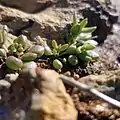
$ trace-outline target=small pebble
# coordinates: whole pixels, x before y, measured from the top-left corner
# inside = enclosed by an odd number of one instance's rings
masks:
[[[112,115],[108,118],[111,120],[115,120],[115,115]]]
[[[70,77],[71,76],[71,72],[69,71],[68,71],[63,74]]]
[[[8,81],[4,80],[0,80],[0,90],[1,88],[5,88],[9,89],[11,85]]]
[[[115,120],[120,120],[120,118],[119,118]]]
[[[116,116],[120,117],[118,116],[120,116],[120,112],[118,110],[114,110],[115,117]]]
[[[78,74],[74,74],[74,79],[78,80],[80,77]]]

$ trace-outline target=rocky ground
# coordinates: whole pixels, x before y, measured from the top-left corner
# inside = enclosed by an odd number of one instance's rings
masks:
[[[66,35],[69,29],[69,25],[71,22],[73,13],[76,12],[79,19],[87,17],[89,21],[89,26],[97,25],[97,31],[92,35],[98,35],[97,41],[99,42],[99,46],[95,49],[100,55],[100,60],[94,63],[89,64],[86,69],[79,66],[71,71],[66,71],[65,75],[74,77],[77,81],[100,88],[105,87],[112,88],[112,90],[102,89],[103,92],[120,101],[119,92],[120,94],[119,88],[120,72],[119,68],[120,56],[120,37],[119,33],[120,29],[120,19],[119,15],[120,11],[119,5],[120,6],[119,0],[54,0],[32,0],[28,1],[22,0],[17,1],[15,0],[1,0],[0,11],[0,29],[6,24],[9,28],[9,34],[10,38],[23,34],[27,36],[31,41],[37,41],[38,35],[49,40],[49,42],[55,38],[59,43],[66,39]],[[35,85],[31,84],[30,80],[29,75],[21,75],[13,81],[4,81],[0,82],[0,86],[5,89],[3,93],[2,89],[0,92],[1,96],[0,107],[0,120],[65,120],[120,120],[120,113],[119,109],[115,108],[109,104],[97,98],[92,95],[82,91],[80,91],[74,87],[71,87],[63,83],[59,78],[59,74],[54,71],[37,68],[35,72],[37,76],[38,80]],[[40,64],[41,67],[47,68],[47,66]],[[2,71],[0,71],[1,76],[2,75]]]

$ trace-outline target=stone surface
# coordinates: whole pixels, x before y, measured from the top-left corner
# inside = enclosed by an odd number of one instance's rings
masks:
[[[61,36],[62,32],[59,32],[64,28],[67,23],[64,17],[65,15],[62,13],[61,12],[57,13],[56,12],[53,8],[49,8],[44,11],[37,14],[28,14],[18,10],[10,8],[4,7],[0,5],[0,18],[1,24],[5,24],[10,28],[10,32],[17,36],[21,34],[25,34],[30,40],[34,40],[39,34],[42,37],[52,40],[50,39],[57,39]]]
[[[27,120],[77,120],[77,112],[73,104],[72,100],[68,94],[66,93],[65,88],[62,82],[59,78],[59,74],[52,70],[48,70],[40,69],[38,67],[37,72],[39,82],[38,86],[39,90],[34,90],[32,94],[31,109],[28,113],[28,115]]]
[[[84,2],[83,0],[78,0],[74,1],[70,0],[71,1],[64,0],[66,1],[60,0],[53,1],[54,5],[50,7],[45,7],[44,11],[39,10],[33,14],[29,14],[19,11],[22,9],[15,5],[17,9],[13,9],[14,5],[13,6],[13,8],[9,8],[1,6],[0,7],[0,18],[1,24],[7,24],[10,29],[12,34],[18,35],[23,34],[27,35],[32,41],[34,39],[39,35],[50,40],[54,39],[59,40],[65,40],[69,27],[66,25],[71,23],[73,13],[76,12],[79,19],[83,18],[82,17],[82,12],[84,17],[88,17],[89,19],[89,26],[94,26],[95,24],[98,28],[94,35],[98,35],[99,36],[99,40],[97,41],[101,41],[105,40],[110,31],[111,30],[113,21],[115,21],[116,22],[118,15],[114,8],[110,7],[109,9],[106,5],[102,5],[96,0],[92,0],[92,3],[87,0],[85,0],[89,2]],[[10,4],[19,4],[21,5],[24,3],[23,7],[28,8],[30,7],[26,6],[25,6],[26,2],[23,2],[23,0],[18,1],[14,0],[5,0],[6,6]],[[30,0],[29,4],[28,5],[32,3],[32,2],[36,3],[37,2],[42,4],[45,3],[52,1],[53,0],[37,0],[39,1],[34,0]],[[94,17],[89,17],[92,15]],[[31,5],[34,7],[34,4]],[[90,19],[93,18],[95,19]]]
[[[47,7],[52,5],[53,4],[53,0],[28,0],[30,1],[21,0],[17,1],[19,0],[4,0],[6,1],[2,1],[2,3],[3,5],[15,8],[17,8],[26,12],[35,12],[43,10]]]

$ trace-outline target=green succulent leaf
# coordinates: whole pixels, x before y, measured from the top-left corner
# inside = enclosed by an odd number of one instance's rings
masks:
[[[88,40],[92,38],[92,34],[90,33],[80,33],[78,37],[77,36],[76,41],[78,41],[78,42],[82,40]]]
[[[82,46],[78,46],[80,47],[76,48],[76,54],[78,54],[82,53]]]
[[[52,42],[52,46],[54,49],[58,49],[58,46],[56,40],[53,40]]]
[[[74,39],[71,33],[70,33],[67,38],[67,42],[70,44],[74,42]]]
[[[85,49],[86,50],[92,50],[97,47],[94,45],[88,44],[84,44],[81,49],[81,50]]]
[[[9,46],[8,50],[12,53],[13,53],[17,52],[17,50],[14,45],[15,44],[13,44]]]
[[[86,18],[82,20],[79,25],[80,25],[81,31],[85,26],[86,28],[86,26],[88,23],[88,19]]]
[[[87,27],[83,28],[81,32],[86,33],[91,33],[95,31],[97,27],[96,26],[94,27]]]
[[[67,44],[65,44],[61,46],[60,51],[61,52],[65,51],[68,47],[70,45]]]
[[[74,13],[73,16],[73,25],[77,24],[78,22],[78,20],[76,16],[76,13]]]
[[[92,57],[91,57],[86,54],[82,54],[82,53],[77,56],[83,61],[87,62],[92,61]]]
[[[6,60],[6,63],[7,67],[13,70],[18,70],[22,68],[23,64],[23,62],[19,59],[13,56],[9,56]]]
[[[54,50],[52,51],[54,56],[58,55],[57,50],[56,49],[52,49]]]
[[[75,38],[79,35],[81,31],[81,27],[80,24],[77,24],[73,26],[70,31],[72,37]]]
[[[65,52],[65,54],[75,54],[76,52],[76,45],[70,45]]]
[[[26,53],[21,57],[22,61],[29,62],[35,60],[37,58],[37,54],[35,53]]]
[[[97,44],[99,43],[94,40],[88,40],[83,43],[85,44],[89,44],[95,46],[99,45]]]
[[[91,58],[95,60],[99,58],[99,54],[94,51],[90,50],[88,50],[87,53],[87,55],[91,57]]]

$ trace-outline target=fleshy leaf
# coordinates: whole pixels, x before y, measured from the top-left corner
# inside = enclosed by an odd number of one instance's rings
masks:
[[[78,22],[76,15],[76,13],[74,13],[73,18],[73,25],[77,24]]]
[[[58,46],[56,40],[52,40],[52,47],[56,49],[58,49]]]
[[[85,33],[91,33],[95,31],[97,27],[86,27],[82,29],[82,32]]]
[[[53,51],[53,55],[57,56],[56,55],[58,54],[56,49],[53,49],[52,53]]]
[[[84,19],[79,23],[81,30],[88,24],[88,19],[86,18]]]
[[[93,58],[94,59],[95,59],[99,58],[99,54],[94,51],[90,50],[88,50],[87,53],[87,55]]]
[[[84,44],[81,49],[90,50],[94,49],[96,46],[89,44]]]
[[[70,45],[67,44],[65,44],[61,46],[60,52],[61,52],[65,51],[68,47]]]

